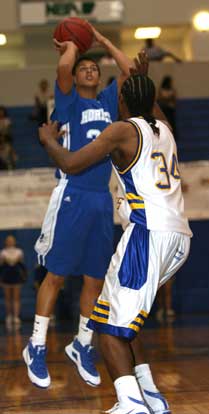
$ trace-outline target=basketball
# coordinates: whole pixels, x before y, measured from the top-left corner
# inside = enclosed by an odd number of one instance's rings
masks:
[[[61,42],[68,41],[73,41],[79,49],[80,52],[83,53],[87,51],[90,47],[93,41],[94,36],[91,27],[88,22],[80,18],[76,17],[70,17],[64,19],[59,23],[55,29],[54,33],[54,37],[57,41]]]

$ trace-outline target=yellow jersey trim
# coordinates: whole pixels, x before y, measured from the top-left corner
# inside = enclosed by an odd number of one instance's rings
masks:
[[[137,332],[139,332],[140,329],[141,328],[133,324],[129,324],[128,328],[129,328]]]
[[[104,305],[109,307],[109,302],[101,300],[97,300],[97,304],[99,304]]]
[[[138,317],[136,317],[134,321],[136,321],[136,322],[141,324],[144,325],[144,320],[142,318]]]
[[[129,204],[132,210],[143,209],[145,209],[144,203],[140,204],[136,203],[131,203]]]
[[[93,310],[96,312],[100,313],[101,314],[109,315],[109,311],[107,310],[105,310],[96,306],[95,306]]]
[[[126,193],[126,196],[127,200],[132,200],[133,199],[140,200],[144,201],[143,197],[135,194],[133,193]]]
[[[127,122],[128,122],[135,126],[136,129],[138,133],[138,147],[136,155],[133,160],[130,164],[125,170],[121,171],[118,170],[118,172],[121,176],[122,175],[129,171],[135,164],[138,160],[141,154],[143,140],[142,133],[140,128],[135,121],[131,120],[127,120]]]
[[[148,313],[142,310],[140,310],[139,313],[140,314],[145,317],[147,318],[148,317]]]
[[[90,319],[96,321],[96,322],[105,323],[106,324],[107,323],[107,319],[105,318],[100,317],[93,314],[91,314]]]

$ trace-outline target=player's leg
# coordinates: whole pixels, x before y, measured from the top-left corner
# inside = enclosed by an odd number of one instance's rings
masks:
[[[87,324],[95,303],[102,289],[104,279],[113,251],[113,223],[112,200],[109,193],[95,193],[93,197],[86,195],[86,199],[84,204],[89,206],[89,213],[88,220],[82,224],[86,231],[86,237],[83,243],[83,247],[82,266],[85,273],[83,281],[83,285],[80,298],[80,318],[78,332],[73,342],[66,346],[65,350],[67,355],[74,361],[77,366],[78,371],[82,378],[90,385],[95,386],[99,385],[101,381],[100,376],[96,368],[95,363],[94,350],[91,344],[92,341],[93,331],[87,327]]]
[[[80,317],[79,321],[78,332],[74,339],[72,343],[71,343],[65,347],[65,351],[68,357],[72,359],[75,364],[77,365],[78,371],[81,376],[89,385],[94,386],[99,385],[101,381],[100,376],[95,366],[94,357],[94,350],[92,346],[91,346],[93,334],[93,330],[89,329],[87,326],[93,308],[96,300],[100,293],[102,289],[103,283],[103,279],[96,279],[90,276],[84,275],[83,280],[83,284],[81,293],[80,298]]]
[[[64,276],[70,275],[70,263],[74,256],[70,254],[71,248],[69,237],[72,237],[71,220],[71,207],[70,203],[66,204],[64,200],[68,191],[67,182],[64,181],[54,189],[51,197],[46,215],[43,224],[40,236],[36,243],[35,248],[38,255],[38,261],[48,269],[48,272],[38,291],[37,300],[36,311],[32,336],[28,344],[22,353],[28,369],[28,375],[31,381],[36,385],[40,387],[45,388],[49,386],[51,381],[46,364],[46,339],[49,322],[60,289],[63,284]]]
[[[150,413],[145,403],[134,373],[134,363],[132,351],[130,343],[143,324],[149,311],[148,306],[155,295],[157,288],[157,281],[153,287],[150,280],[147,277],[149,232],[139,228],[131,223],[126,229],[118,245],[116,252],[113,256],[106,276],[102,292],[97,301],[90,318],[89,327],[99,332],[102,352],[109,372],[113,380],[118,399],[118,403],[109,411],[115,414],[138,413]],[[150,291],[150,300],[144,300],[144,292]],[[146,291],[146,284],[148,287]]]
[[[4,284],[3,285],[4,296],[5,302],[6,317],[5,320],[6,326],[9,330],[10,329],[12,328],[13,316],[12,296],[12,284],[11,286]]]
[[[158,272],[159,283],[158,286],[160,289],[162,285],[165,289],[164,283],[168,282],[172,283],[170,279],[183,264],[188,256],[190,244],[189,237],[175,233],[168,233],[162,234],[152,233],[150,239],[150,255],[155,265],[153,269],[148,269],[152,273],[154,278]],[[139,350],[137,342],[138,338],[136,338],[132,343],[133,351],[135,355],[135,374],[143,394],[144,399],[152,410],[153,414],[166,414],[170,413],[168,402],[160,392],[154,381],[150,367],[148,363],[142,363],[141,355],[139,355]]]
[[[20,316],[21,298],[21,285],[14,285],[13,290],[13,303],[14,319],[14,323],[18,329],[21,323]]]
[[[151,414],[143,399],[143,396],[133,372],[134,364],[133,354],[131,349],[130,342],[126,339],[106,334],[100,334],[99,337],[100,341],[100,345],[107,369],[114,383],[118,401],[113,408],[106,412],[108,413],[119,414],[127,414],[131,412],[133,414]]]
[[[175,278],[172,278],[168,280],[167,283],[166,282],[164,286],[165,292],[165,308],[166,316],[168,320],[171,319],[171,320],[175,319],[175,312],[172,307],[172,290],[174,279]]]
[[[64,277],[58,276],[50,272],[48,272],[38,291],[35,317],[34,321],[33,332],[29,342],[23,352],[23,357],[28,369],[28,375],[31,381],[36,385],[43,388],[47,388],[50,384],[51,380],[46,363],[46,340],[50,317],[53,311],[60,289],[63,285],[64,281]]]
[[[131,346],[134,354],[134,358],[135,362],[134,369],[135,376],[140,387],[144,399],[149,405],[152,409],[154,414],[165,414],[170,412],[167,401],[160,392],[157,387],[154,381],[151,370],[150,366],[147,362],[146,358],[146,354],[143,349],[141,341],[141,335],[139,335],[131,342]]]

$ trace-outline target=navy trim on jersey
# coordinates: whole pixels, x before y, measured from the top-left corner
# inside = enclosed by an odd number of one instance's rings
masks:
[[[143,143],[143,138],[141,130],[137,123],[131,119],[129,120],[124,121],[127,122],[133,125],[135,128],[137,132],[138,140],[138,145],[136,153],[133,159],[127,168],[122,171],[118,170],[118,172],[121,176],[122,175],[129,171],[136,163],[140,157],[142,149]]]

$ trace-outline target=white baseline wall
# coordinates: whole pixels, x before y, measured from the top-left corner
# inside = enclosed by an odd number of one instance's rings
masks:
[[[124,0],[125,7],[124,20],[124,25],[143,25],[141,26],[158,24],[161,25],[170,25],[189,24],[192,20],[193,15],[200,10],[209,10],[209,0],[174,0],[176,1],[168,0]]]
[[[50,82],[52,93],[53,91],[53,86],[56,75],[56,66],[43,66],[41,67],[31,67],[26,69],[12,70],[0,70],[0,104],[8,106],[17,106],[32,105],[34,94],[37,89],[38,82],[43,78],[47,78]],[[179,64],[175,63],[154,63],[150,64],[150,75],[155,82],[157,87],[164,75],[172,75],[179,98],[209,98],[208,74],[209,72],[209,63],[205,62],[201,63],[202,62],[196,63],[188,62]],[[103,87],[109,76],[117,75],[118,71],[113,65],[112,67],[103,67],[102,70]]]

